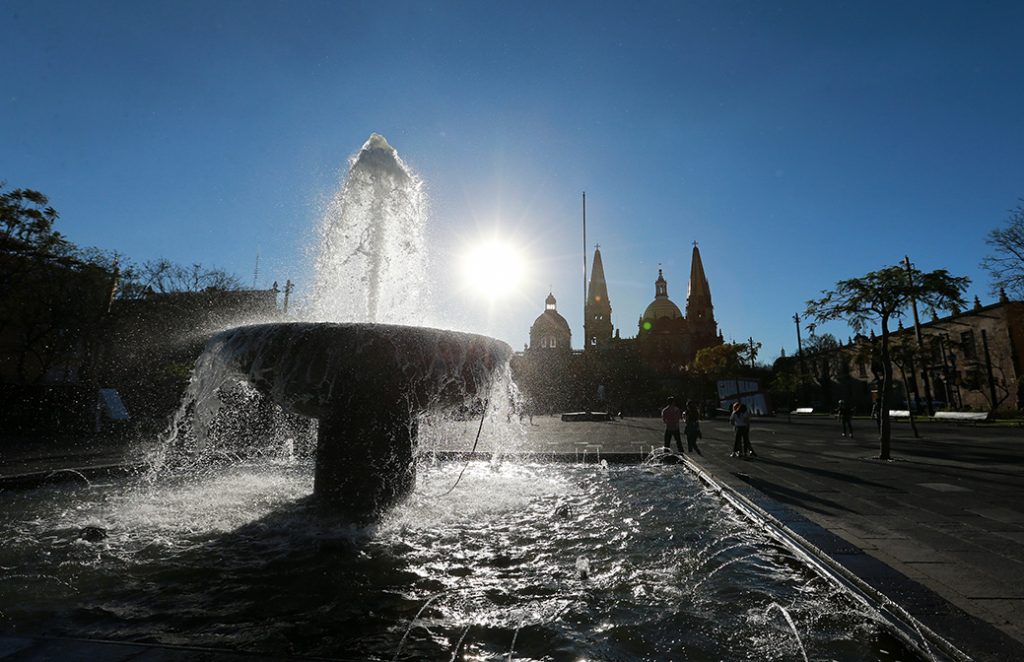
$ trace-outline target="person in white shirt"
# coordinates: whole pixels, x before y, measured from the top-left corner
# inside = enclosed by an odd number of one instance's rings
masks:
[[[750,421],[750,416],[748,408],[739,401],[733,404],[730,422],[733,426],[735,431],[734,447],[731,457],[740,457],[757,456],[751,446],[749,437]]]

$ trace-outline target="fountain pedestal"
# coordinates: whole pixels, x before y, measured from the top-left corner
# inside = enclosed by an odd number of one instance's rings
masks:
[[[320,419],[318,435],[314,495],[317,501],[331,510],[353,520],[373,519],[384,509],[404,498],[415,486],[415,466],[413,459],[416,436],[416,420],[410,413],[408,404],[401,399],[379,399],[366,396],[352,399],[348,405]]]
[[[319,419],[314,496],[322,504],[354,521],[369,521],[409,493],[415,485],[414,457],[417,417],[426,410],[456,406],[489,389],[496,372],[508,363],[512,349],[501,341],[478,335],[419,327],[358,323],[282,323],[238,327],[213,336],[200,360],[217,365],[229,376],[245,380],[290,412]]]

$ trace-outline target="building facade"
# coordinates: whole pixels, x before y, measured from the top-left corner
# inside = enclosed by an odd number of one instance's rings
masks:
[[[889,336],[893,360],[893,408],[927,410],[926,402],[930,397],[933,409],[979,411],[1008,413],[1018,411],[1024,406],[1024,369],[1020,354],[1024,346],[1024,302],[1010,301],[1003,295],[997,303],[984,306],[976,299],[972,309],[920,322],[920,344],[913,326],[906,328],[901,325]],[[846,399],[860,412],[867,413],[877,395],[881,379],[881,366],[878,358],[880,341],[873,334],[866,336],[860,335],[830,352],[814,353],[783,359],[795,365],[802,360],[805,370],[816,379],[808,404],[829,408],[839,399]],[[819,375],[836,375],[825,384]],[[831,369],[818,369],[823,365],[832,365]]]
[[[585,305],[583,348],[575,351],[571,348],[571,333],[568,323],[557,311],[555,296],[550,292],[545,301],[545,308],[530,327],[530,342],[513,362],[516,379],[533,399],[538,410],[553,410],[584,407],[613,408],[619,404],[657,395],[660,383],[670,391],[677,386],[666,383],[680,379],[700,349],[722,344],[723,340],[715,322],[710,290],[698,248],[694,243],[685,313],[668,295],[668,283],[661,268],[654,284],[654,298],[639,318],[636,337],[623,338],[613,322],[611,302],[600,247],[595,249]]]

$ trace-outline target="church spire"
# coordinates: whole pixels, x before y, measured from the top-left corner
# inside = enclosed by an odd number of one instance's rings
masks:
[[[607,287],[599,243],[595,248],[593,263],[588,290],[588,305],[592,304],[607,303],[608,299]]]
[[[710,290],[696,241],[694,241],[691,262],[691,268],[686,307],[686,316],[692,323],[700,321],[707,322],[714,326],[713,308]]]
[[[611,340],[613,331],[611,320],[611,309],[599,244],[595,250],[589,285],[586,309],[587,321],[587,337],[585,341],[585,349],[606,345]]]

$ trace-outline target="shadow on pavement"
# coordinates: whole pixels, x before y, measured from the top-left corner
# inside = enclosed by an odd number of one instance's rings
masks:
[[[895,492],[901,491],[890,485],[867,480],[851,474],[786,462],[768,457],[759,458],[759,463],[767,465],[773,465],[816,475],[824,478],[873,487]]]
[[[789,505],[797,506],[823,515],[836,515],[840,511],[851,513],[856,512],[830,499],[818,497],[805,491],[796,490],[762,479],[751,477],[741,477],[753,487],[774,500]]]

